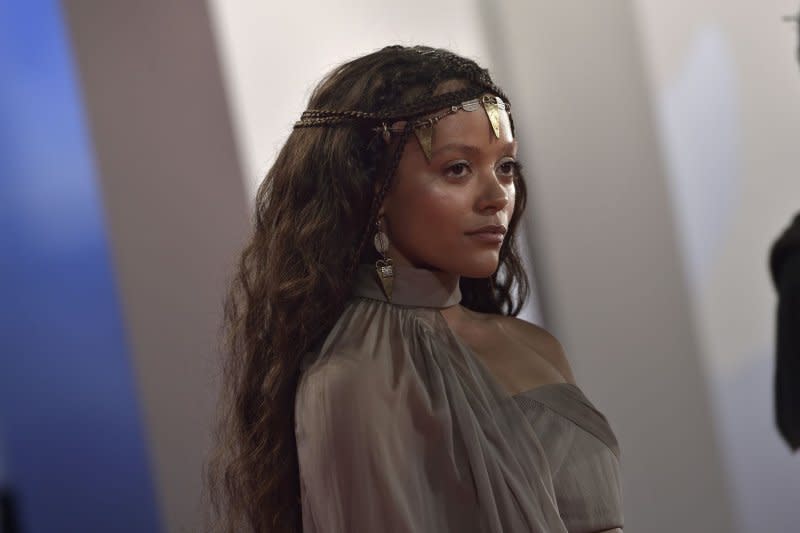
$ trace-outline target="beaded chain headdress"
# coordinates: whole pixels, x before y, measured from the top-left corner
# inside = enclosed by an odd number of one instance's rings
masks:
[[[514,129],[509,100],[505,94],[491,79],[487,70],[480,67],[475,63],[445,50],[419,46],[412,47],[390,46],[383,50],[407,51],[422,56],[423,61],[437,64],[436,72],[428,82],[425,92],[409,105],[373,110],[306,109],[293,128],[335,127],[342,126],[367,125],[371,131],[388,145],[395,136],[399,141],[382,187],[374,199],[369,221],[368,231],[362,236],[348,275],[352,274],[375,221],[378,208],[382,202],[397,166],[408,136],[413,132],[427,160],[430,161],[435,126],[437,122],[447,116],[460,111],[472,112],[482,108],[485,112],[495,139],[500,137],[500,111],[506,111],[513,136]],[[390,258],[383,257],[375,267],[387,298],[391,301],[392,283],[394,274]],[[465,80],[468,87],[435,95],[434,91],[443,82],[452,79]],[[386,247],[385,235],[378,230],[374,235],[377,250],[383,255]]]
[[[427,160],[430,161],[434,126],[439,120],[460,110],[472,112],[482,107],[485,111],[495,137],[500,138],[500,110],[504,110],[510,115],[510,104],[504,101],[501,97],[485,94],[479,98],[474,98],[451,105],[443,111],[433,116],[416,120],[411,123],[411,129],[414,133]],[[380,126],[372,127],[373,131],[380,133],[387,144],[390,142],[392,133],[403,133],[404,125],[391,124],[390,116],[382,119],[381,113],[372,113],[356,111],[308,110],[301,115],[301,119],[294,124],[295,128],[342,124],[355,120],[381,120]],[[391,117],[397,122],[411,120],[406,117]]]

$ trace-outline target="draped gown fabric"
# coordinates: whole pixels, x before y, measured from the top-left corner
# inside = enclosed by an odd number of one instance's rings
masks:
[[[511,396],[482,362],[450,328],[439,310],[461,302],[459,286],[448,288],[433,271],[397,266],[391,304],[384,296],[372,265],[360,265],[350,301],[324,341],[304,357],[295,405],[295,429],[300,471],[302,516],[304,532],[516,532],[581,533],[623,528],[618,444],[606,419],[574,384],[548,384]]]

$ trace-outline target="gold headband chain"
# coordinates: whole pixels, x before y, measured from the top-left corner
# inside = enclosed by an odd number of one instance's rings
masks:
[[[510,115],[510,104],[503,101],[501,97],[490,95],[484,95],[448,107],[446,110],[432,117],[416,120],[411,126],[427,160],[430,161],[431,157],[434,124],[443,118],[461,110],[471,112],[483,107],[487,115],[493,132],[497,139],[500,135],[500,111],[504,110]],[[374,114],[360,111],[344,111],[308,110],[302,114],[301,119],[295,123],[294,128],[303,127],[326,126],[349,122],[355,119],[375,119]],[[399,133],[403,131],[405,126],[398,126],[395,122],[391,125],[383,121],[381,125],[372,129],[383,136],[384,141],[388,144],[390,142],[392,133]]]
[[[480,106],[485,110],[496,139],[500,137],[500,109],[510,114],[510,105],[506,103],[499,97],[487,95],[477,98],[471,99],[452,106],[435,116],[415,121],[411,126],[428,162],[431,158],[433,134],[433,126],[441,119],[462,110],[470,112],[478,110]],[[398,133],[404,131],[404,126],[394,125],[390,126],[385,121],[381,126],[372,129],[382,134],[384,139],[387,143],[390,141],[392,132]]]

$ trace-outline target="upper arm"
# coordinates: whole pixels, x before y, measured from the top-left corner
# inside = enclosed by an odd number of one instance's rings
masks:
[[[393,412],[392,407],[377,390],[378,382],[350,361],[339,359],[314,370],[300,382],[296,399],[295,426],[301,482],[303,486],[303,515],[313,523],[324,525],[326,531],[338,532],[364,530],[377,526],[375,520],[391,516],[399,528],[409,526],[410,513],[408,495],[396,493],[391,497],[394,482],[406,471],[413,468],[413,447],[396,447],[403,438],[401,434],[406,424],[402,412]],[[397,424],[386,423],[393,420]]]
[[[575,377],[564,348],[557,338],[544,328],[515,317],[508,317],[508,322],[519,335],[519,339],[527,344],[557,370],[567,382],[576,385]]]
[[[296,403],[296,432],[300,477],[304,493],[303,508],[304,522],[324,525],[324,531],[336,532],[365,531],[400,532],[446,530],[459,520],[450,513],[455,507],[443,505],[438,499],[446,496],[433,491],[448,475],[447,448],[441,444],[450,424],[440,419],[441,412],[431,410],[420,395],[422,391],[413,384],[406,386],[393,385],[380,368],[366,362],[336,360],[318,369],[300,382]]]

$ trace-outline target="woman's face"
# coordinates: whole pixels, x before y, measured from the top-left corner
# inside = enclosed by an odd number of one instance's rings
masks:
[[[485,226],[500,225],[507,229],[515,203],[516,149],[507,112],[500,110],[500,137],[495,137],[483,107],[475,111],[459,111],[440,120],[434,127],[431,158],[428,162],[413,133],[407,142],[391,187],[384,200],[381,211],[385,216],[385,229],[391,242],[386,255],[396,264],[443,271],[467,277],[479,278],[491,276],[498,268],[501,239],[473,232]]]

